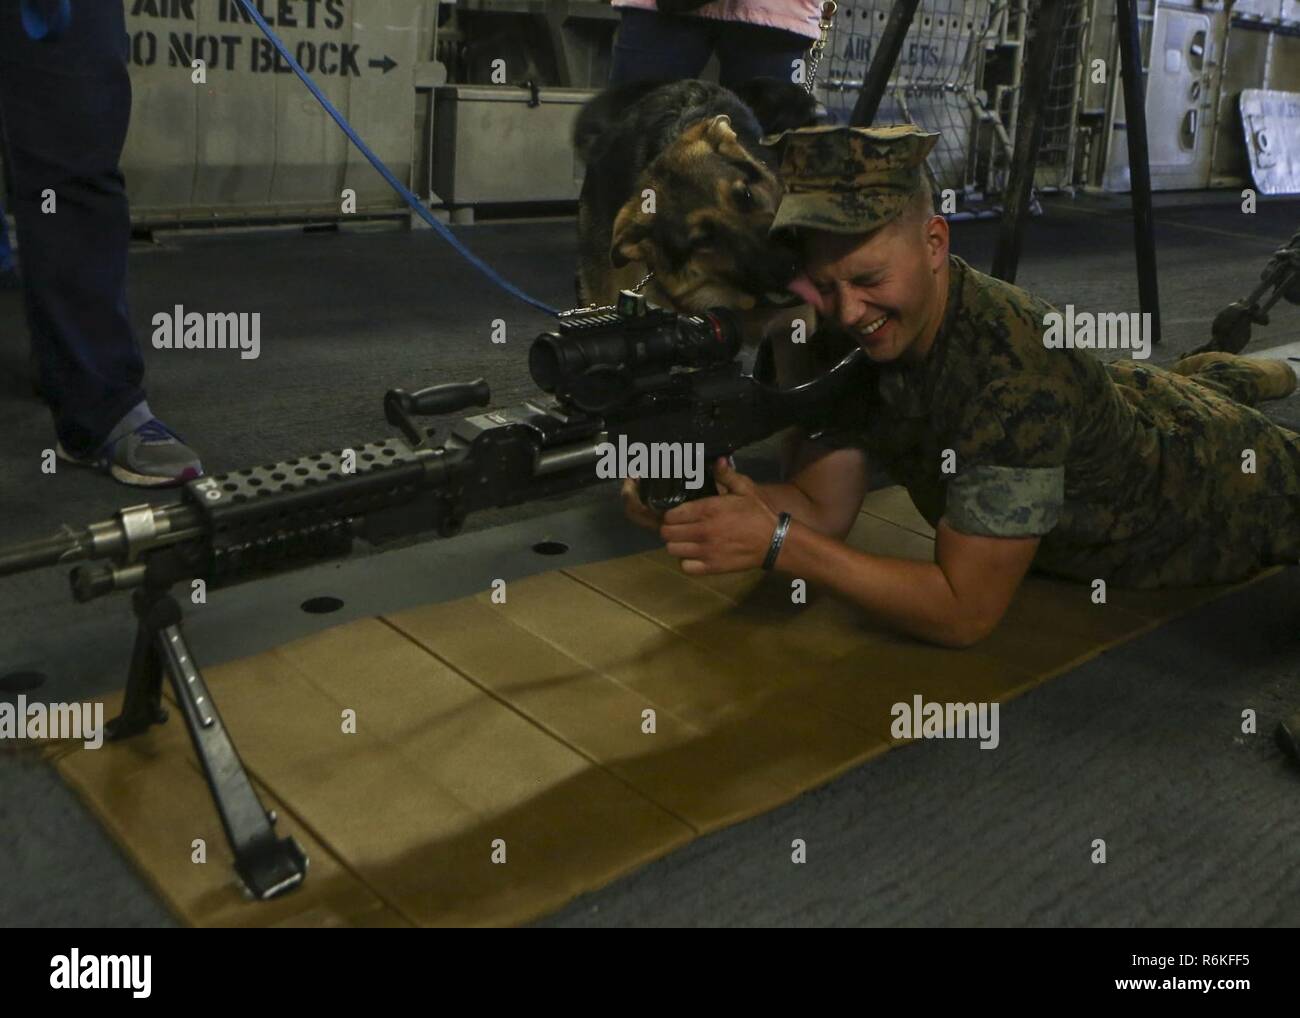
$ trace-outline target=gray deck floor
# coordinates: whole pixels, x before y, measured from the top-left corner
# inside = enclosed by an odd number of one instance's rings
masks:
[[[1275,720],[1300,706],[1300,577],[1290,570],[1104,656],[1006,706],[999,752],[982,752],[969,742],[927,742],[899,749],[765,816],[700,840],[548,918],[540,925],[1296,925],[1300,917],[1300,774],[1271,741]],[[500,407],[532,394],[525,348],[547,319],[501,295],[467,268],[431,232],[357,229],[334,234],[287,232],[170,236],[132,256],[132,307],[142,337],[154,312],[179,303],[193,309],[262,311],[263,356],[246,362],[229,353],[146,350],[151,402],[158,413],[199,448],[211,473],[383,436],[383,391],[486,375]],[[609,490],[597,490],[558,503],[483,514],[458,538],[363,557],[215,595],[188,627],[201,662],[214,664],[348,618],[482,590],[484,576],[518,576],[555,565],[529,550],[543,536],[570,543],[569,561],[596,559],[646,546],[620,521]],[[105,926],[169,924],[173,920],[105,834],[44,764],[0,746],[0,925]],[[1162,196],[1157,209],[1165,362],[1204,340],[1215,311],[1252,288],[1267,256],[1300,225],[1300,202],[1264,202],[1256,216],[1243,215],[1231,195]],[[39,472],[40,453],[54,443],[46,412],[30,393],[19,295],[0,291],[0,531],[5,542],[43,536],[59,522],[84,523],[145,498],[98,476],[63,469],[51,478]],[[0,581],[0,676],[26,667],[47,673],[42,699],[65,700],[99,694],[121,684],[132,632],[126,598],[75,606],[60,571]],[[1059,305],[1085,310],[1137,310],[1131,227],[1121,199],[1054,199],[1031,226],[1018,283]],[[570,303],[575,247],[573,221],[478,225],[458,232],[506,277],[558,307]],[[980,269],[989,267],[997,223],[954,223],[954,250]],[[1256,350],[1300,341],[1300,309],[1282,303],[1256,339]],[[311,593],[338,594],[348,603],[338,615],[306,616],[296,606]],[[1282,422],[1300,426],[1300,398],[1269,409]],[[796,836],[808,842],[808,863],[792,866],[789,845]],[[1240,734],[1241,711],[1257,710],[1260,735]],[[508,323],[504,347],[488,341],[495,317]],[[1088,861],[1096,837],[1107,840],[1108,863]]]

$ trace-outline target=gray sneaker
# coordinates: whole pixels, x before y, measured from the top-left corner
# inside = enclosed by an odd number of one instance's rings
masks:
[[[178,485],[201,476],[203,472],[197,454],[157,418],[151,418],[134,430],[109,443],[96,456],[78,457],[70,454],[59,444],[56,451],[59,458],[67,462],[104,471],[121,483],[139,487],[164,487]]]

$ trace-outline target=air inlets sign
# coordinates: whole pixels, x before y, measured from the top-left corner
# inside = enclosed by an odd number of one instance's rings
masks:
[[[338,216],[343,191],[356,195],[348,213],[389,213],[406,207],[333,122],[238,0],[125,0],[127,39],[134,103],[123,167],[136,226],[309,215]],[[295,59],[400,180],[410,179],[416,106],[414,82],[420,20],[428,0],[257,0],[255,7]]]
[[[151,66],[164,59],[168,66],[190,68],[194,60],[201,60],[211,70],[233,71],[241,68],[252,73],[293,73],[292,68],[251,20],[237,0],[132,0],[128,13],[135,18],[175,22],[179,27],[162,29],[131,26],[131,62],[139,66]],[[310,74],[360,77],[364,73],[386,74],[399,64],[389,53],[361,55],[361,43],[346,41],[352,27],[345,0],[261,0],[256,5],[269,25],[277,30],[300,65]],[[292,39],[296,29],[319,30],[344,36],[339,39]],[[201,17],[208,31],[196,30]]]

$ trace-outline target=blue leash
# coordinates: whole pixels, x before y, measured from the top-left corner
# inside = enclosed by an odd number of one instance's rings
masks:
[[[415,194],[403,185],[362,139],[293,57],[250,0],[239,0],[240,4],[322,106],[370,163],[406,203],[465,259],[491,281],[521,301],[550,315],[557,315],[557,310],[525,293],[509,282],[472,252],[442,223],[436,219]],[[60,0],[65,8],[68,0]]]
[[[26,34],[35,41],[53,41],[63,34],[71,20],[71,0],[22,0],[21,9],[21,21]]]

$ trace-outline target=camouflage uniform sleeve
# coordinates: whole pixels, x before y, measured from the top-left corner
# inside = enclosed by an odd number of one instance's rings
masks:
[[[1057,379],[1022,376],[993,383],[975,399],[965,416],[956,447],[956,474],[947,486],[945,516],[950,526],[960,532],[974,535],[1021,538],[1045,535],[1056,526],[1064,501],[1066,456],[1071,442],[1072,398]]]

